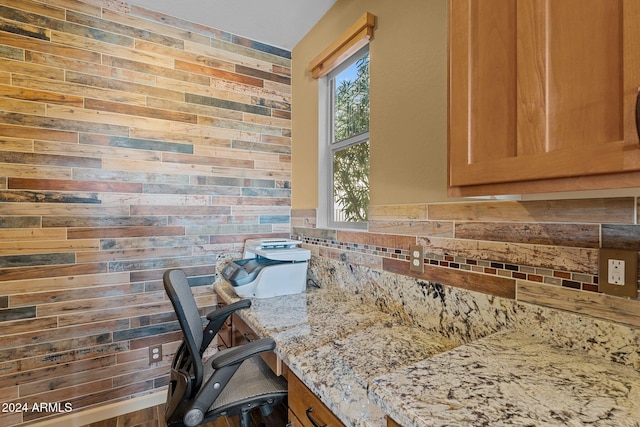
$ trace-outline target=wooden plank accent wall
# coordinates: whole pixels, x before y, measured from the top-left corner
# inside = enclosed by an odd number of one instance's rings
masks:
[[[166,385],[169,361],[180,337],[173,310],[164,293],[160,277],[167,268],[185,268],[203,313],[216,304],[211,287],[222,259],[238,255],[246,238],[260,236],[289,237],[291,160],[290,52],[113,0],[0,0],[0,331],[0,402],[4,403],[0,425],[16,425],[95,405],[157,391]],[[147,347],[152,344],[163,344],[164,360],[149,366]],[[61,409],[31,410],[35,405],[59,402]]]
[[[303,240],[315,255],[424,280],[575,313],[583,314],[640,327],[640,298],[628,299],[601,294],[598,285],[598,248],[603,247],[640,251],[639,197],[613,197],[606,198],[536,201],[483,201],[398,205],[372,205],[369,209],[368,232],[358,232],[316,228],[315,209],[293,210],[292,215],[292,235]],[[425,249],[425,273],[412,273],[409,268],[409,247],[416,244]]]

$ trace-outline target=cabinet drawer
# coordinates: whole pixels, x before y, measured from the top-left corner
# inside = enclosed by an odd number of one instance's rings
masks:
[[[288,422],[287,427],[302,427],[303,425],[301,422],[293,412],[289,408],[288,413]]]
[[[232,346],[242,345],[260,338],[239,316],[234,313],[232,316],[231,338]],[[262,358],[277,375],[284,375],[282,360],[273,352],[261,353]]]
[[[293,373],[289,373],[288,378],[288,398],[289,406],[295,417],[288,420],[294,424],[298,421],[300,426],[307,427],[327,426],[328,427],[344,427],[344,424],[332,413],[330,409],[323,404]]]

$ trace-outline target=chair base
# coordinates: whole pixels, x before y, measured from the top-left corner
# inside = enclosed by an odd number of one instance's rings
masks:
[[[251,427],[251,423],[250,414],[248,411],[239,415],[239,427]]]

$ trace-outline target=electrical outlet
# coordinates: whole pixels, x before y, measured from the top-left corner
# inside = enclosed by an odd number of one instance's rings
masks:
[[[610,249],[605,248],[599,250],[599,290],[604,293],[612,295],[637,298],[638,294],[638,271],[638,251],[634,250]]]
[[[149,346],[149,364],[160,362],[162,359],[162,346],[159,344],[155,345],[153,345]]]
[[[608,259],[608,271],[607,275],[609,283],[616,285],[623,286],[625,285],[625,260]]]
[[[424,273],[424,250],[422,246],[418,245],[411,245],[409,249],[410,255],[410,270],[416,272],[420,273]]]

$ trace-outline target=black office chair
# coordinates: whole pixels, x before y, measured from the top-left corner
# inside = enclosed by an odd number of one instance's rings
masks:
[[[205,329],[185,274],[182,270],[174,269],[165,272],[163,278],[165,290],[172,303],[184,335],[183,340],[173,359],[165,409],[165,417],[168,426],[180,426],[193,427],[212,421],[221,416],[239,416],[240,427],[250,427],[250,411],[258,407],[266,417],[287,396],[287,383],[282,377],[278,377],[260,357],[258,353],[274,350],[275,342],[269,338],[256,340],[244,345],[223,350],[216,353],[207,360],[203,362],[202,355],[230,314],[237,310],[251,306],[251,300],[242,300],[218,309],[207,315],[208,324]]]

